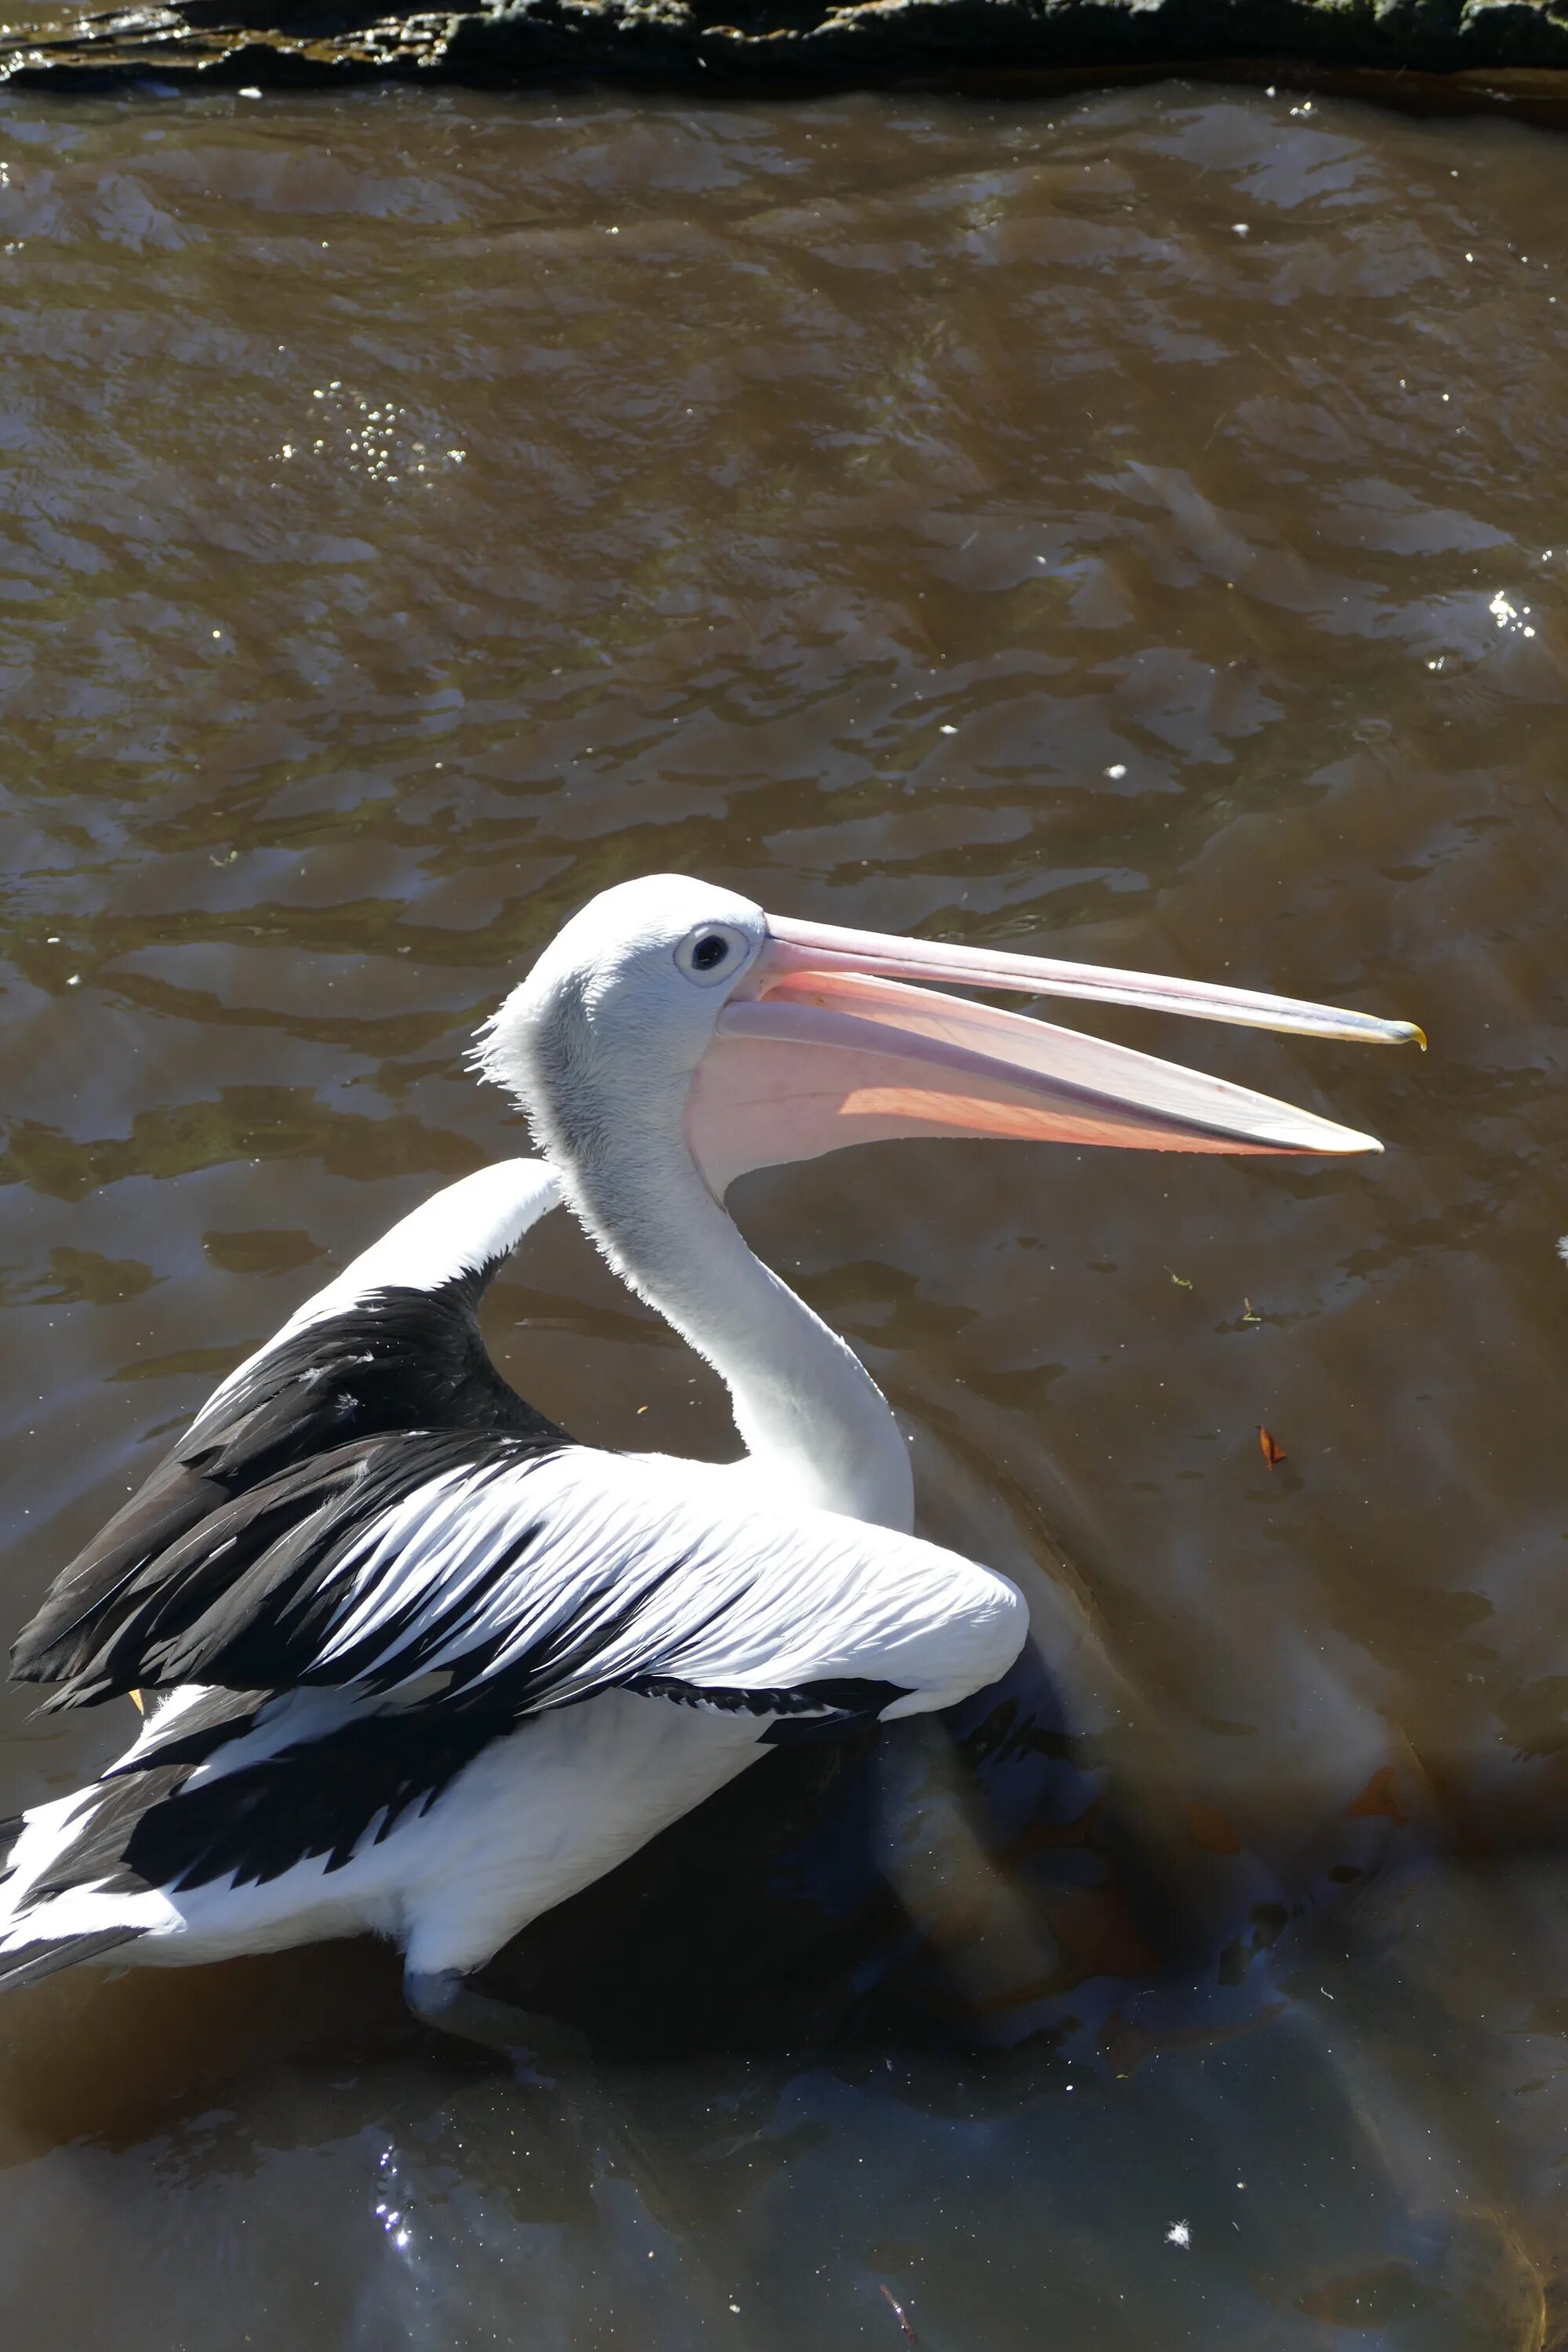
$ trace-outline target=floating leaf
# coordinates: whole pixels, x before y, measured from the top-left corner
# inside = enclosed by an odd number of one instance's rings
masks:
[[[1185,1290],[1191,1290],[1194,1287],[1192,1280],[1179,1275],[1167,1265],[1165,1269],[1173,1284]]]
[[[1288,1459],[1286,1453],[1278,1444],[1267,1427],[1260,1426],[1258,1432],[1260,1448],[1266,1462],[1271,1469]]]
[[[1250,1299],[1244,1297],[1244,1311],[1240,1319],[1243,1324],[1260,1324],[1263,1318],[1252,1309]]]

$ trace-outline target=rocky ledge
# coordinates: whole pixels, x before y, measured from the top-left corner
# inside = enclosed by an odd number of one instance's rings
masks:
[[[914,78],[963,86],[1058,87],[1176,71],[1281,76],[1430,105],[1502,104],[1534,119],[1568,119],[1568,0],[499,0],[488,6],[387,14],[379,0],[178,0],[42,26],[0,29],[0,75],[20,84],[100,87],[116,81],[271,83],[395,78],[514,83],[583,77],[711,88],[867,85]]]

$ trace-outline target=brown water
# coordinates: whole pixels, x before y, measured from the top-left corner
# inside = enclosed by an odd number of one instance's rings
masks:
[[[1127,1020],[1121,1033],[1380,1132],[1384,1160],[1281,1166],[952,1145],[884,1147],[749,1181],[735,1202],[750,1236],[865,1353],[915,1434],[925,1524],[1027,1583],[1040,1644],[1004,1694],[831,1764],[782,1759],[540,1932],[552,2005],[587,2026],[603,2064],[542,2097],[404,2022],[388,1956],[356,1945],[188,1975],[67,1978],[0,2005],[0,2310],[7,2343],[138,2352],[926,2347],[932,2352],[1515,2348],[1568,2342],[1568,1492],[1563,1471],[1563,768],[1568,747],[1568,260],[1562,144],[1494,121],[1431,125],[1317,100],[1168,88],[1026,109],[910,97],[746,108],[587,95],[5,101],[0,113],[6,1083],[4,1382],[10,1627],[226,1367],[425,1192],[521,1139],[460,1067],[465,1036],[574,906],[641,870],[708,874],[789,913],[1229,977],[1423,1020],[1427,1059]],[[585,1438],[723,1450],[715,1389],[554,1219],[497,1296],[494,1345],[518,1384]],[[42,1720],[14,1693],[0,1716],[0,1809],[62,1790],[125,1738],[118,1716]]]

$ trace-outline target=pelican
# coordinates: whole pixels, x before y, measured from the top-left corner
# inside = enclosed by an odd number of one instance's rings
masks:
[[[538,2049],[542,2023],[476,1987],[475,1974],[524,1925],[595,1879],[781,1742],[948,1707],[1005,1675],[1026,1637],[1026,1604],[1006,1578],[915,1537],[908,1444],[860,1360],[751,1252],[721,1203],[736,1175],[864,1141],[942,1134],[1208,1152],[1307,1154],[1379,1150],[1374,1139],[1231,1084],[947,991],[1057,995],[1357,1041],[1420,1039],[1413,1025],[1238,989],[786,920],[707,882],[660,876],[608,889],[571,919],[479,1034],[477,1067],[522,1105],[540,1156],[484,1169],[423,1205],[329,1285],[219,1387],[170,1456],[55,1584],[12,1654],[16,1677],[60,1684],[50,1706],[86,1706],[140,1691],[149,1703],[136,1743],[89,1784],[8,1824],[0,1898],[0,1982],[20,1984],[74,1962],[194,1963],[369,1930],[400,1948],[409,2006],[434,2025],[510,2050]],[[524,1234],[561,1200],[612,1265],[723,1378],[744,1452],[728,1465],[584,1447],[522,1402],[489,1364],[476,1321],[483,1288]]]

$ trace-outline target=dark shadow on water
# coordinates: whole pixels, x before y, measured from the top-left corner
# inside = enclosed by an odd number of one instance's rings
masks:
[[[243,2263],[256,2214],[295,2233],[293,2272],[324,2277],[312,2342],[668,2348],[898,2343],[901,2327],[938,2352],[1026,2352],[1092,2308],[1097,2347],[1142,2352],[1154,2340],[1316,2346],[1322,2327],[1389,2329],[1388,2345],[1460,2352],[1526,2344],[1542,2307],[1533,2271],[1474,2182],[1429,2179],[1430,2101],[1381,2064],[1377,2018],[1354,2066],[1289,1977],[1302,1965],[1354,1987],[1352,1944],[1324,1914],[1258,1938],[1239,1973],[1226,1958],[1249,1922],[1203,1912],[1121,1818],[1107,1772],[1078,1752],[1047,1677],[1027,1658],[1006,1685],[950,1716],[832,1746],[780,1751],[498,1957],[489,1981],[583,2031],[592,2054],[563,2064],[547,2087],[516,2080],[504,2061],[425,2032],[402,2012],[393,1955],[359,1943],[214,1969],[60,1979],[13,2002],[9,2109],[80,2186],[112,2159],[123,2210],[185,2211],[148,2309],[185,2309],[195,2218],[215,2214],[218,2243],[194,2265]],[[300,2315],[251,2276],[245,2340],[282,2349]],[[1268,2186],[1289,2176],[1315,2209],[1312,2228],[1293,2233]],[[162,2341],[131,2319],[127,2352]]]

